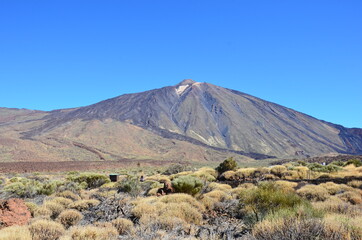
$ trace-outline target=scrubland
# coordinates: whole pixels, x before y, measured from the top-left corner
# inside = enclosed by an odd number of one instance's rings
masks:
[[[51,173],[1,174],[0,179],[1,199],[16,198],[23,198],[33,216],[27,225],[6,227],[0,230],[0,240],[28,239],[39,240],[51,239],[68,240],[92,239],[96,240],[129,239],[283,239],[362,239],[362,166],[361,161],[335,162],[326,166],[314,163],[294,162],[266,167],[250,168],[238,168],[233,159],[227,159],[216,168],[204,167],[196,169],[183,165],[175,164],[162,169],[113,169],[111,173],[119,173],[118,182],[109,181],[109,172],[81,172]],[[157,196],[158,190],[163,187],[165,182],[171,182],[174,192],[167,195]],[[140,176],[144,176],[144,182],[140,181]]]

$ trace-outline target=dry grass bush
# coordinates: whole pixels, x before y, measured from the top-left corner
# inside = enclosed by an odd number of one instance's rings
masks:
[[[347,185],[351,187],[356,188],[362,189],[362,181],[354,180],[347,183]]]
[[[223,201],[232,199],[232,198],[231,194],[221,190],[214,190],[210,192],[204,194],[205,197],[213,198],[217,200],[219,202],[223,202]]]
[[[329,195],[328,191],[324,188],[318,185],[313,185],[309,184],[304,186],[303,187],[296,191],[298,195],[302,196],[302,197],[312,201],[322,201],[326,200],[329,196]]]
[[[60,235],[61,237],[65,231],[64,226],[59,223],[53,221],[45,220],[39,220],[34,222],[29,225],[29,230],[33,240],[51,240],[49,239],[55,240],[59,239]]]
[[[280,179],[280,178],[272,174],[265,174],[264,177],[265,180],[273,180]]]
[[[158,192],[159,187],[155,187],[157,188],[152,188],[147,192],[147,196],[156,196],[157,194],[157,190]]]
[[[207,187],[207,191],[219,190],[228,192],[233,188],[230,185],[226,184],[222,184],[214,182],[210,183]]]
[[[178,173],[174,174],[173,174],[169,176],[169,179],[172,180],[178,177],[188,175],[190,175],[194,172],[192,171],[185,171],[181,172]]]
[[[50,218],[51,214],[52,216],[52,211],[47,208],[44,206],[39,206],[41,207],[37,207],[34,211],[34,217],[43,217]]]
[[[162,175],[159,174],[155,175],[149,176],[145,178],[145,181],[158,181],[156,182],[165,181],[171,181],[170,177],[166,175]]]
[[[71,200],[76,201],[81,199],[80,196],[72,192],[72,191],[67,190],[56,194],[56,196],[61,197],[67,198]]]
[[[30,233],[30,232],[27,226],[9,226],[11,227],[7,227],[0,230],[0,240],[32,240]]]
[[[66,208],[63,205],[52,201],[48,201],[50,202],[45,202],[43,205],[43,206],[51,211],[51,218],[55,218]]]
[[[218,203],[217,199],[215,198],[213,198],[203,195],[201,196],[199,201],[203,204],[206,209],[210,211],[214,209],[215,208],[215,204]]]
[[[168,203],[186,203],[197,209],[202,212],[203,211],[205,210],[202,204],[201,204],[193,197],[187,194],[178,193],[176,194],[169,195],[163,196],[158,198],[159,202]]]
[[[100,189],[113,189],[117,188],[117,182],[108,182],[110,183],[106,183],[101,186],[100,185]]]
[[[235,174],[237,178],[251,178],[256,170],[256,168],[241,168],[236,170]]]
[[[316,239],[327,240],[336,240],[347,239],[345,238],[341,238],[341,234],[331,234],[325,227],[323,223],[320,219],[307,219],[289,218],[281,219],[283,218],[275,220],[265,220],[261,222],[256,224],[253,228],[252,233],[256,240],[264,240],[287,239],[295,239],[312,240]]]
[[[213,190],[213,191],[206,193],[201,196],[199,201],[204,205],[207,210],[212,210],[214,209],[216,204],[220,202],[225,202],[223,201],[229,200],[233,198],[230,192],[226,192],[221,190]]]
[[[338,214],[330,214],[325,216],[324,221],[324,228],[326,229],[330,236],[337,236],[341,237],[338,239],[355,240],[361,240],[362,238],[362,224],[361,226],[362,217],[360,216],[354,217],[352,218],[344,215]]]
[[[341,194],[338,194],[337,197],[338,197],[343,200],[343,201],[348,202],[355,205],[358,204],[362,204],[362,197],[361,193],[354,191],[347,191]]]
[[[58,215],[57,221],[64,225],[65,228],[68,228],[75,225],[81,220],[83,219],[83,215],[78,211],[73,209],[68,209],[63,211]]]
[[[98,191],[95,193],[91,195],[91,198],[99,199],[99,198],[103,199],[101,198],[108,198],[113,196],[118,193],[117,192],[116,190],[103,191],[102,189],[102,191]]]
[[[119,234],[132,233],[134,232],[134,226],[133,222],[128,219],[122,218],[117,218],[112,221],[112,225],[116,228]]]
[[[335,213],[342,214],[350,216],[357,216],[361,214],[362,214],[362,209],[359,209],[349,203],[347,203],[335,196],[332,196],[323,202],[313,202],[312,204],[315,209],[321,211],[328,213]]]
[[[68,198],[62,197],[56,197],[46,202],[53,202],[61,205],[66,208],[68,208],[70,204],[74,203],[72,202],[74,201]]]
[[[287,167],[286,167],[282,165],[276,165],[272,167],[271,166],[270,172],[274,175],[280,178],[282,177],[285,172],[287,172]]]
[[[237,179],[236,172],[231,170],[227,171],[221,174],[221,177],[226,179],[227,180],[235,180]]]
[[[135,206],[132,211],[135,216],[140,219],[140,222],[147,223],[147,219],[152,219],[163,226],[169,228],[173,226],[172,224],[166,226],[163,224],[167,223],[166,219],[170,219],[175,218],[181,219],[185,225],[189,223],[200,224],[202,221],[202,212],[205,212],[205,207],[195,199],[189,195],[185,194],[173,194],[160,197],[152,197],[142,198],[138,199],[134,202]]]
[[[334,195],[340,193],[342,193],[351,189],[352,188],[344,184],[337,184],[333,182],[327,182],[325,183],[320,184],[317,186],[320,186],[326,189],[330,195]]]
[[[30,212],[32,217],[34,217],[35,210],[38,208],[38,205],[32,202],[25,202],[25,204],[28,208]]]
[[[192,174],[191,175],[210,182],[215,181],[218,175],[217,171],[214,169],[207,167],[203,167],[196,171]]]
[[[286,191],[294,191],[295,187],[299,184],[298,183],[292,182],[281,180],[277,181],[276,180],[275,184],[282,189]]]
[[[72,240],[114,240],[118,239],[118,232],[116,228],[112,227],[106,227],[108,228],[103,227],[99,227],[87,225],[87,226],[78,227],[74,227],[70,228],[70,235]]]
[[[309,169],[308,167],[304,166],[297,166],[296,168],[295,166],[293,170],[297,171],[300,179],[304,179],[307,178],[308,173]]]
[[[100,201],[95,199],[90,199],[88,200],[80,200],[76,201],[69,205],[69,207],[77,210],[80,211],[88,210],[90,208],[96,206],[100,203]]]

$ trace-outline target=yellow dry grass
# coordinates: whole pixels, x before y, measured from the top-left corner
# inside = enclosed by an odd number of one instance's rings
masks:
[[[76,201],[69,205],[70,208],[73,208],[80,211],[88,210],[90,208],[96,206],[100,203],[100,201],[95,199],[90,199],[88,200],[80,200]]]
[[[30,232],[27,226],[10,226],[12,227],[7,227],[0,230],[0,240],[32,240],[30,233]]]
[[[118,232],[116,228],[114,227],[99,227],[88,225],[87,226],[77,227],[79,226],[70,228],[70,234],[69,234],[72,240],[114,240],[118,239]]]
[[[214,182],[213,182],[209,184],[207,188],[208,191],[219,190],[228,192],[233,188],[230,185],[226,184],[222,184]]]
[[[318,185],[315,185],[310,184],[303,186],[303,187],[296,191],[298,195],[302,196],[302,197],[312,201],[323,201],[329,197],[329,195],[328,191],[324,188]]]
[[[294,182],[287,181],[281,180],[279,180],[274,183],[282,189],[286,191],[294,191],[294,189],[298,184]]]

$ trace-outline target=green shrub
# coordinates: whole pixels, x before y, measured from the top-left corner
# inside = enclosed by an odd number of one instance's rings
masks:
[[[362,161],[357,159],[351,159],[347,161],[344,165],[345,166],[352,164],[356,166],[357,167],[358,167],[362,166]]]
[[[69,181],[73,181],[81,184],[84,182],[86,183],[88,188],[96,188],[101,186],[106,183],[110,182],[110,180],[107,176],[103,174],[93,173],[83,173],[79,175],[74,175],[72,174],[67,176],[67,180]]]
[[[334,161],[329,164],[331,164],[341,167],[343,167],[345,164],[345,162],[341,161]]]
[[[56,181],[51,181],[47,180],[43,182],[42,182],[35,180],[25,178],[21,178],[17,177],[15,178],[9,179],[11,183],[5,186],[4,189],[5,192],[9,193],[18,197],[25,198],[25,197],[29,198],[34,197],[38,195],[49,195],[53,194],[61,183],[62,182]]]
[[[203,184],[201,180],[196,177],[190,176],[191,175],[187,175],[185,176],[181,176],[177,178],[172,181],[172,185],[177,193],[184,193],[189,194],[193,196],[200,192],[203,186]]]
[[[309,169],[316,172],[325,172],[327,173],[336,172],[342,169],[336,165],[332,164],[326,165],[327,166],[317,163],[310,163],[308,166]]]
[[[220,164],[216,169],[219,173],[220,174],[221,174],[227,171],[234,170],[237,168],[237,164],[235,160],[231,157],[227,159],[226,159],[221,163]]]
[[[121,180],[117,185],[118,191],[124,192],[129,194],[134,197],[138,196],[142,191],[142,188],[141,183],[137,177],[127,176],[127,177]],[[153,183],[149,183],[150,186]]]
[[[269,213],[273,213],[278,210],[285,208],[292,208],[298,205],[306,203],[303,199],[293,192],[285,191],[278,186],[272,182],[265,182],[260,184],[257,188],[251,188],[241,192],[240,199],[240,205],[242,210],[246,215],[250,214],[254,216],[256,221],[259,221],[265,217]]]

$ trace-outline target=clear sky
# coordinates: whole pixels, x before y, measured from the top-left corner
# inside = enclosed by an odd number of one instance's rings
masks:
[[[175,84],[187,78],[200,82],[206,82],[244,92],[294,109],[324,120],[350,127],[362,127],[362,1],[320,0],[293,1],[289,0],[234,0],[213,1],[189,0],[176,1],[164,0],[145,1],[129,0],[22,0],[0,0],[0,107],[8,107],[47,110],[83,106],[126,93],[132,93]]]

